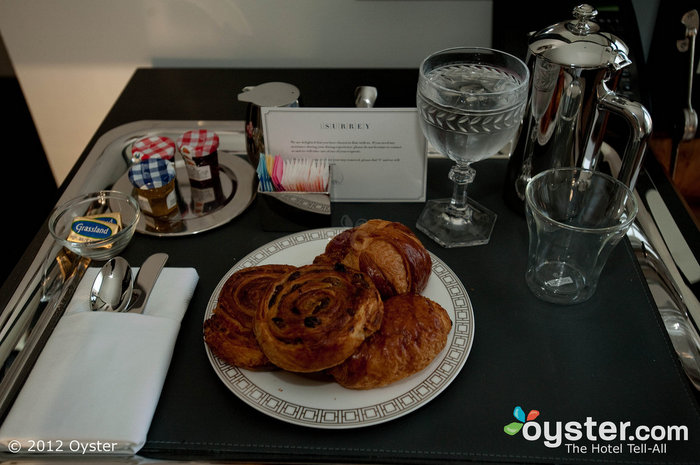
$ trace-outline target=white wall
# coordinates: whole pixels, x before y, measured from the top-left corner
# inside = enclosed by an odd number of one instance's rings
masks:
[[[489,46],[491,33],[491,2],[475,0],[176,0],[1,0],[0,5],[0,31],[26,98],[57,182],[61,183],[136,68],[161,66],[286,67],[417,67],[421,59],[434,50],[462,44]]]

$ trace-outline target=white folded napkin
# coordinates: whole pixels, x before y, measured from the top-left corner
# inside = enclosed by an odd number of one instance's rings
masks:
[[[98,268],[89,268],[69,305],[50,337],[0,429],[0,448],[15,453],[114,454],[135,454],[144,444],[170,362],[181,321],[188,306],[198,280],[197,272],[191,268],[164,268],[154,287],[143,314],[95,312],[89,310],[89,292]]]

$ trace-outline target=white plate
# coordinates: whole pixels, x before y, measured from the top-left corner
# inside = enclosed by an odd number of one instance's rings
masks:
[[[474,336],[474,318],[470,300],[462,283],[452,270],[432,254],[432,272],[423,295],[435,301],[445,308],[453,322],[446,346],[430,365],[420,372],[385,387],[368,390],[353,390],[344,388],[336,383],[283,371],[255,372],[231,366],[214,356],[205,342],[206,352],[217,375],[234,394],[254,408],[272,417],[294,424],[316,428],[339,429],[362,427],[390,421],[422,407],[444,390],[457,377],[469,354]],[[247,267],[266,264],[287,264],[299,266],[311,263],[316,256],[323,252],[328,241],[346,228],[325,228],[292,234],[262,246],[239,261],[221,280],[212,294],[206,309],[205,320],[211,316],[223,285],[234,272]]]

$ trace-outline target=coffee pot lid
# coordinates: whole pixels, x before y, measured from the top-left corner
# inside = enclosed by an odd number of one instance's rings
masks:
[[[631,64],[628,55],[628,47],[617,37],[611,33],[601,32],[599,24],[593,21],[597,14],[597,10],[589,4],[580,4],[573,9],[573,19],[558,23],[541,30],[533,35],[529,41],[530,52],[558,65],[579,68],[610,68],[617,70]]]
[[[255,86],[249,86],[244,88],[238,95],[238,100],[244,102],[248,102],[261,107],[279,107],[290,106],[299,98],[300,92],[298,88],[292,84],[281,82],[268,82]]]

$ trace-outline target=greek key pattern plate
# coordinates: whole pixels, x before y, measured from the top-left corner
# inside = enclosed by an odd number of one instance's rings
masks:
[[[423,406],[442,392],[457,376],[467,360],[474,339],[474,318],[470,300],[463,284],[447,265],[431,253],[433,264],[431,276],[423,295],[437,302],[445,308],[453,322],[446,346],[430,365],[420,372],[383,388],[368,390],[350,390],[326,379],[281,371],[255,372],[231,366],[214,356],[205,343],[206,352],[214,370],[224,384],[242,401],[261,412],[283,421],[302,426],[330,429],[343,429],[363,427],[385,422],[407,414]],[[314,257],[322,252],[330,239],[347,228],[325,228],[292,234],[262,246],[242,259],[220,280],[209,301],[205,314],[205,320],[211,316],[224,283],[234,272],[246,267],[273,263],[299,266],[311,263]]]

